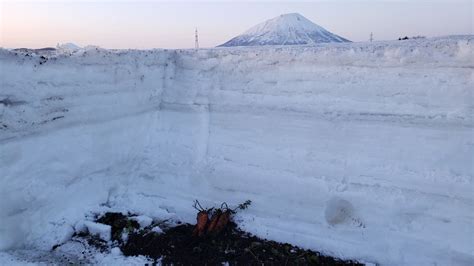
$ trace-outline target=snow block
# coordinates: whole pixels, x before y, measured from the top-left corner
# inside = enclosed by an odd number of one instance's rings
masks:
[[[102,240],[106,241],[110,241],[111,239],[111,226],[99,223],[91,222],[92,221],[87,221],[83,224],[87,227],[88,232],[92,235],[95,235],[99,236]]]
[[[147,216],[141,215],[139,216],[134,216],[129,218],[136,221],[137,221],[142,228],[148,226],[152,224],[153,220],[153,219]]]

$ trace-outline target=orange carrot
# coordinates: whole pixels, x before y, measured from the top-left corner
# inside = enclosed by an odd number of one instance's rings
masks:
[[[200,237],[204,235],[206,227],[208,223],[209,218],[208,216],[208,212],[204,210],[202,211],[200,211],[197,215],[197,223],[193,232],[193,236],[198,236]]]
[[[221,214],[213,231],[217,234],[218,234],[225,229],[230,220],[230,216],[231,212],[230,210],[227,210]]]
[[[208,228],[207,229],[207,233],[213,233],[213,231],[214,231],[220,216],[221,216],[222,212],[220,209],[217,209],[214,213],[212,217]]]

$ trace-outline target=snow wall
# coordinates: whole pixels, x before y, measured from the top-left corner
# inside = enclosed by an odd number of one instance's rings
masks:
[[[231,48],[194,50],[119,51],[91,49],[44,58],[0,50],[0,249],[47,249],[70,238],[76,223],[92,212],[115,210],[141,213],[157,218],[175,217],[192,223],[195,219],[192,201],[197,199],[209,206],[225,201],[233,205],[251,198],[253,205],[237,217],[242,227],[260,236],[316,249],[328,254],[389,265],[470,265],[474,262],[473,105],[473,36],[382,43],[324,45],[312,47]]]

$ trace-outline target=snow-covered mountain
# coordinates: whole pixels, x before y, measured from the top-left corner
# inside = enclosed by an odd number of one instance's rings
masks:
[[[330,32],[297,13],[292,13],[288,14],[284,14],[259,24],[251,28],[244,33],[236,37],[221,45],[222,47],[235,46],[248,46],[271,45],[296,45],[322,43],[335,42],[348,42],[350,41]]]
[[[81,47],[73,43],[64,43],[62,44],[58,44],[56,48],[59,50],[68,51],[76,51],[80,49],[81,49]]]

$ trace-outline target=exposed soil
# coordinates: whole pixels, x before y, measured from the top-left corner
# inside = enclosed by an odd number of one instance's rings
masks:
[[[135,231],[133,230],[141,228],[137,221],[129,219],[129,218],[121,213],[114,213],[108,212],[103,215],[96,220],[96,222],[112,226],[111,227],[111,236],[112,240],[117,242],[122,243],[122,234],[124,230],[129,233]]]
[[[166,228],[162,225],[163,233],[158,233],[151,230],[151,226],[137,231],[138,224],[134,221],[119,213],[107,213],[96,221],[112,226],[112,238],[117,241],[121,250],[125,256],[145,255],[164,265],[221,265],[226,262],[232,265],[351,265],[363,265],[353,261],[345,261],[323,255],[314,251],[302,249],[286,243],[280,243],[256,237],[239,229],[235,223],[230,222],[223,231],[216,235],[208,235],[201,237],[193,236],[194,225],[188,224],[182,224],[172,227]],[[121,239],[121,234],[124,229],[129,231],[128,239],[125,244]]]

